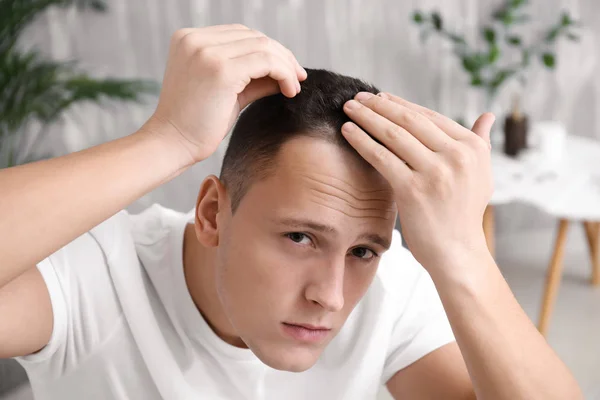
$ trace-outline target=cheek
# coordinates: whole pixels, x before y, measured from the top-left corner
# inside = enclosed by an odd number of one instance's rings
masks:
[[[221,254],[218,268],[217,283],[220,297],[229,310],[249,314],[256,310],[263,314],[273,313],[291,303],[297,295],[299,290],[299,277],[295,276],[294,269],[289,267],[289,262],[279,249],[267,240],[265,240],[258,235],[253,235],[253,240],[241,240],[233,236],[230,242],[220,250]]]

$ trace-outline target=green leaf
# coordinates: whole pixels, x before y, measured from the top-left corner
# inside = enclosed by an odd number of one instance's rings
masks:
[[[492,14],[492,18],[497,21],[502,21],[507,13],[507,11],[503,8],[496,11]]]
[[[500,55],[500,50],[498,46],[497,45],[493,45],[490,49],[488,55],[488,59],[490,64],[491,64],[495,63],[498,59]]]
[[[424,21],[422,13],[419,11],[415,11],[412,18],[415,23],[420,24]]]
[[[545,39],[546,43],[551,43],[555,41],[559,34],[561,30],[561,27],[555,27],[548,32]]]
[[[494,77],[492,79],[490,83],[492,90],[498,90],[507,79],[516,73],[516,71],[514,70],[508,69],[505,69],[498,71]]]
[[[485,39],[490,44],[495,42],[496,38],[496,34],[494,29],[490,27],[484,27],[483,31],[482,32]]]
[[[514,18],[512,14],[508,13],[506,13],[502,19],[502,23],[506,26],[510,26],[514,22]]]
[[[483,85],[483,81],[481,77],[479,76],[473,76],[471,80],[471,86],[480,87]]]
[[[468,72],[473,75],[477,75],[478,73],[484,66],[489,64],[489,54],[485,53],[476,53],[471,55],[466,55],[462,57],[462,64],[464,69]]]
[[[441,31],[443,27],[443,21],[441,15],[436,11],[431,14],[432,21],[434,26],[437,31]]]
[[[562,15],[561,20],[561,25],[564,27],[571,25],[573,22],[573,21],[568,12],[564,12]]]
[[[471,73],[473,73],[479,70],[480,68],[477,62],[473,56],[467,56],[463,57],[462,62],[463,68],[467,71]]]
[[[542,60],[545,66],[551,69],[553,69],[555,66],[555,56],[553,53],[547,52],[542,55]]]
[[[567,36],[569,40],[577,42],[581,41],[579,36],[572,33],[567,33]]]
[[[94,10],[98,12],[106,12],[107,10],[107,6],[104,1],[94,0],[92,0],[90,3],[90,7]]]
[[[509,44],[513,46],[519,46],[522,44],[522,40],[521,37],[517,36],[508,36],[507,39],[506,39]]]
[[[527,4],[527,1],[525,0],[510,0],[509,5],[512,8],[518,8]]]

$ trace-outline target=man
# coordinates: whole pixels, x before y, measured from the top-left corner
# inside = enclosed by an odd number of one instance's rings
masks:
[[[17,357],[28,373],[38,399],[360,399],[373,398],[383,382],[395,398],[581,399],[577,384],[517,304],[487,250],[481,227],[483,210],[491,194],[489,132],[494,117],[485,113],[470,131],[437,114],[354,79],[323,71],[305,72],[288,50],[259,32],[237,25],[181,30],[174,34],[159,104],[152,118],[135,134],[68,156],[0,171],[1,205],[0,240],[0,357]],[[186,215],[156,206],[135,217],[118,210],[208,156],[217,148],[243,108],[250,104],[237,121],[219,178],[211,176],[202,183],[194,212]],[[399,235],[392,232],[397,210],[413,256],[401,247]]]

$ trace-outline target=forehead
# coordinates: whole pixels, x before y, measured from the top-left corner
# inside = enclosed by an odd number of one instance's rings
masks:
[[[301,136],[285,143],[280,150],[275,163],[275,171],[266,179],[252,185],[246,196],[248,202],[252,204],[254,210],[267,209],[276,217],[305,216],[297,214],[309,214],[330,223],[375,224],[393,225],[396,213],[392,190],[384,178],[357,155],[324,140]]]

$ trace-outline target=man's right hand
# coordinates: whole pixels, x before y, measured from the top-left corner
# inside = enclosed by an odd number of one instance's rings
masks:
[[[190,164],[206,159],[213,153],[231,128],[242,109],[254,100],[281,91],[286,97],[294,97],[300,90],[300,81],[306,79],[306,73],[291,52],[279,43],[259,32],[240,25],[222,25],[197,29],[181,29],[173,35],[159,103],[155,112],[146,125],[148,129],[163,135],[171,135],[184,146],[186,154],[190,154]]]

